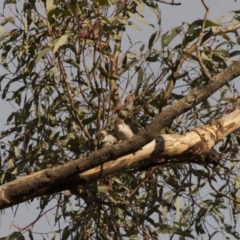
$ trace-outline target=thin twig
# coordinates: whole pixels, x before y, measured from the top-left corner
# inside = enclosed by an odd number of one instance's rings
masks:
[[[230,196],[228,196],[224,194],[220,191],[215,188],[212,184],[212,181],[210,177],[211,174],[209,169],[207,166],[206,169],[207,170],[209,175],[209,179],[207,180],[209,180],[209,184],[212,189],[218,194],[221,196],[226,198],[232,201],[233,201],[234,204],[240,204],[240,202],[236,199]]]
[[[87,138],[88,138],[91,142],[92,138],[87,129],[86,129],[81,121],[78,116],[75,109],[74,104],[74,100],[71,95],[71,91],[69,85],[69,84],[66,73],[65,72],[64,68],[60,59],[60,57],[58,57],[59,66],[60,70],[60,74],[61,73],[63,78],[63,82],[65,83],[66,90],[69,102],[71,106],[71,109],[69,108],[67,104],[65,104],[65,105],[69,111],[70,113],[74,118],[75,119]],[[62,98],[62,97],[61,93],[59,96]],[[65,101],[63,102],[65,103]]]
[[[213,31],[213,34],[214,36],[217,35],[224,33],[226,33],[234,31],[240,28],[240,23],[239,23],[237,24],[236,24],[223,28],[218,29]]]
[[[182,65],[185,61],[191,54],[192,53],[196,50],[196,44],[193,44],[184,52],[178,61],[176,66],[175,69],[176,69],[174,74],[177,76],[179,70]],[[220,34],[232,32],[240,28],[240,23],[234,25],[219,29],[213,31],[212,34],[208,35],[208,37],[204,39],[202,39],[200,43],[204,42],[212,36],[216,36]],[[169,95],[172,91],[174,85],[172,82],[172,78],[169,82],[165,95],[165,99],[168,98]],[[173,76],[174,78],[174,75]]]
[[[200,52],[199,47],[200,49],[200,45],[202,41],[204,33],[204,30],[206,23],[210,10],[209,6],[206,4],[205,0],[201,0],[206,10],[203,21],[202,26],[201,32],[197,43],[196,46],[196,50],[197,58],[199,62],[201,68],[204,74],[208,79],[208,80],[212,80],[210,79],[212,78],[208,70],[204,64],[201,58]]]
[[[171,2],[172,3],[161,0],[156,1],[158,2],[170,5],[181,5],[181,3],[177,3]]]

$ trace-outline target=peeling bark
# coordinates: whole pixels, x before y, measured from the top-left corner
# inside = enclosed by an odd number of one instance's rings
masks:
[[[202,160],[208,151],[220,140],[227,135],[239,128],[239,118],[240,112],[238,110],[211,124],[203,127],[199,127],[183,135],[172,134],[170,135],[160,135],[162,129],[175,118],[209,97],[217,90],[236,77],[240,75],[240,59],[232,64],[205,84],[193,91],[188,95],[172,105],[165,108],[160,114],[156,116],[152,123],[138,134],[133,136],[130,140],[124,141],[109,148],[104,148],[91,154],[87,157],[78,159],[60,166],[40,171],[31,175],[25,176],[5,184],[0,187],[0,210],[35,197],[50,194],[71,188],[74,184],[84,184],[95,179],[115,172],[128,167],[133,163],[146,159],[151,159],[151,157],[178,157],[190,154],[194,157],[199,156]]]
[[[35,197],[53,193],[71,188],[75,184],[85,184],[97,179],[127,168],[134,163],[144,160],[149,160],[159,158],[176,158],[180,159],[188,155],[188,159],[195,158],[199,164],[206,163],[206,158],[211,149],[221,140],[228,135],[240,128],[240,110],[235,110],[235,111],[212,123],[204,126],[198,127],[182,135],[174,134],[162,134],[139,150],[135,152],[110,161],[102,165],[73,176],[71,177],[66,177],[66,165],[72,164],[70,163],[50,169],[45,170],[17,179],[0,187],[0,208],[3,209],[8,207]],[[128,141],[116,145],[124,145],[129,144]],[[81,159],[80,159],[73,162],[81,164]],[[110,149],[106,146],[105,153]]]

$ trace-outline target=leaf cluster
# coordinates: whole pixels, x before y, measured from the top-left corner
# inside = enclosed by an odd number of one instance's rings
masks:
[[[12,6],[14,10],[9,18],[2,15],[0,42],[1,65],[4,70],[0,77],[1,99],[12,104],[14,110],[7,118],[8,129],[2,132],[1,159],[0,175],[2,184],[12,181],[23,175],[53,167],[89,154],[98,148],[95,136],[100,129],[112,130],[114,121],[118,115],[135,125],[138,130],[143,129],[164,108],[177,101],[208,81],[200,68],[195,49],[203,23],[202,19],[189,23],[184,23],[164,33],[160,30],[161,22],[160,5],[153,0],[115,1],[85,1],[66,0],[26,1],[22,4],[5,0],[4,7]],[[140,166],[134,166],[124,171],[70,191],[41,197],[39,203],[39,219],[46,213],[50,202],[56,203],[54,224],[59,226],[52,235],[54,239],[58,233],[62,239],[156,239],[166,233],[170,239],[177,235],[179,239],[212,237],[224,234],[237,238],[239,233],[234,229],[237,224],[239,213],[239,188],[238,165],[232,161],[238,157],[239,136],[238,132],[229,137],[219,148],[226,166],[204,167],[188,164],[186,160],[179,164],[174,163],[176,159],[169,159],[169,164],[163,168],[154,167],[139,172]],[[237,30],[215,32],[224,26],[221,22],[207,20],[204,29],[204,34],[200,49],[202,60],[209,72],[214,76],[226,68],[239,54],[239,34]],[[233,100],[237,91],[234,85],[229,84],[219,91],[221,97],[213,97],[173,120],[166,131],[177,133],[183,133],[200,124],[205,124],[226,113],[226,109],[234,107]],[[129,33],[140,31],[146,27],[152,30],[148,42],[138,41]],[[25,233],[29,234],[30,239],[34,239],[31,228],[18,228],[7,239],[24,239]],[[232,18],[227,24],[231,27],[240,22],[239,11],[235,11]],[[155,22],[149,22],[144,14],[146,9],[154,14]],[[226,211],[231,218],[230,223],[225,220]],[[48,239],[49,235],[40,234],[43,239]],[[218,227],[209,226],[212,220]],[[207,194],[205,189],[211,189]]]

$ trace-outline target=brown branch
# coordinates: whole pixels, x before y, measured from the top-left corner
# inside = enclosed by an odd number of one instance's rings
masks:
[[[74,161],[69,162],[63,165],[43,170],[27,176],[22,177],[13,181],[0,186],[0,208],[2,209],[38,196],[55,193],[71,187],[73,182],[83,184],[90,180],[94,180],[102,175],[102,171],[105,171],[105,174],[110,174],[112,170],[116,171],[124,167],[130,166],[125,155],[131,154],[132,157],[137,156],[141,160],[142,155],[137,155],[141,148],[146,148],[150,147],[155,154],[161,154],[161,141],[156,140],[156,146],[149,144],[154,139],[159,139],[160,131],[170,122],[178,116],[195,106],[213,94],[217,90],[233,79],[240,75],[240,60],[234,62],[220,73],[214,76],[212,80],[190,93],[174,104],[163,109],[161,113],[157,115],[150,125],[148,126],[138,134],[127,140],[108,148],[107,147],[91,153],[88,157],[83,157]],[[103,169],[106,163],[112,160],[121,158],[122,157],[117,169],[113,167],[110,172],[108,169]],[[226,126],[218,125],[229,135],[231,131],[236,125],[232,126],[233,113],[225,116],[231,117]],[[96,174],[93,168],[100,166],[98,174],[91,178],[90,175],[86,175],[86,171],[93,169],[94,174]],[[195,132],[194,140],[197,136],[201,136],[201,130]],[[212,133],[216,138],[214,142],[218,141],[218,131],[215,135],[214,131]],[[239,114],[240,110],[236,110],[234,114]],[[184,135],[178,137],[181,139]],[[117,161],[113,161],[111,164],[115,163]],[[143,158],[146,159],[147,155]]]
[[[164,99],[168,99],[170,96],[173,89],[175,85],[176,77],[177,79],[178,72],[182,65],[189,56],[196,50],[197,46],[196,44],[193,44],[183,53],[179,60],[177,60],[176,66],[173,73],[172,74],[169,78],[170,79],[166,90],[164,93]],[[240,23],[233,25],[228,27],[215,30],[211,33],[210,34],[208,33],[203,37],[202,38],[200,42],[199,40],[199,45],[206,41],[208,39],[213,36],[220,35],[220,34],[232,32],[240,28]],[[202,30],[204,29],[202,26]],[[201,58],[199,58],[200,60],[201,62]],[[203,66],[203,63],[202,64]]]
[[[115,45],[114,52],[111,58],[111,76],[117,77],[116,73],[117,71],[118,61],[120,52],[122,35],[122,30],[119,29],[116,35],[117,37],[115,40]],[[111,99],[116,109],[116,110],[121,109],[121,103],[118,90],[119,88],[119,86],[117,84],[115,79],[110,79],[110,89]]]
[[[111,66],[110,70],[111,76],[115,77],[113,78],[118,78],[117,72],[118,68],[119,57],[120,55],[121,49],[122,33],[125,26],[116,20],[112,23],[114,24],[118,24],[118,28],[117,33],[115,36],[115,42],[114,51],[111,57]],[[116,81],[116,79],[110,79],[110,93],[111,99],[115,107],[116,112],[118,113],[122,110],[122,106],[119,94],[119,87]],[[134,10],[137,5],[134,1],[130,5],[126,0],[123,8],[126,8],[127,11],[134,11]],[[126,21],[129,17],[124,11],[123,16],[124,17]],[[116,11],[115,16],[116,16],[123,10],[122,8],[120,12]]]
[[[32,227],[33,229],[34,224],[36,224],[42,216],[47,215],[45,214],[49,212],[58,206],[54,206],[45,211],[41,210],[39,214],[36,218],[36,219],[31,222],[31,223],[24,227],[20,227],[16,226],[14,227],[16,228],[20,231],[24,231],[28,230]]]
[[[199,48],[203,38],[204,32],[205,27],[206,23],[210,10],[209,6],[206,4],[205,0],[201,0],[206,10],[203,21],[202,26],[201,32],[196,45],[196,50],[197,58],[204,74],[208,79],[208,80],[212,80],[210,79],[212,78],[208,70],[204,64],[201,57]]]
[[[128,201],[130,202],[132,197],[133,197],[138,190],[143,184],[143,183],[147,181],[154,171],[154,170],[153,168],[149,174],[148,172],[148,175],[141,181],[140,182],[138,185],[131,193],[128,197]]]
[[[226,33],[234,31],[240,28],[240,23],[237,24],[223,28],[212,31],[214,32],[211,34],[215,36],[223,33]]]
[[[240,201],[239,201],[236,199],[232,197],[228,196],[225,194],[216,189],[212,184],[212,181],[210,177],[209,177],[209,179],[208,177],[210,187],[218,194],[223,197],[225,197],[232,201],[233,201],[234,204],[240,204]],[[212,174],[210,174],[210,170],[207,168],[206,168],[208,172],[209,176]]]
[[[158,2],[170,5],[177,5],[177,6],[181,5],[181,3],[177,3],[171,2],[172,3],[161,0],[157,0],[157,2]]]
[[[66,73],[65,72],[64,68],[62,64],[62,62],[59,57],[59,59],[58,60],[60,68],[60,70],[61,74],[62,74],[66,89],[67,89],[68,98],[71,106],[71,109],[69,108],[67,104],[66,103],[65,105],[69,111],[69,112],[74,118],[84,133],[87,138],[88,138],[91,142],[92,138],[88,131],[84,126],[78,116],[75,110],[74,103],[73,98],[72,100],[71,92],[69,88],[69,85]],[[62,98],[62,97],[61,93],[59,96]],[[63,102],[65,103],[65,101]]]

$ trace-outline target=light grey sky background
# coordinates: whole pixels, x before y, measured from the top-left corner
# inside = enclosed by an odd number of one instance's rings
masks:
[[[198,19],[202,19],[204,14],[205,10],[200,0],[178,0],[183,4],[180,6],[175,6],[160,4],[162,15],[162,24],[161,28],[163,33],[174,27],[180,26],[184,22],[190,23]],[[24,227],[37,218],[39,211],[37,208],[39,204],[37,199],[29,204],[23,203],[18,206],[4,210],[1,215],[0,220],[0,238],[8,235],[15,230],[13,226],[13,222],[17,226]],[[221,18],[226,15],[227,17],[227,12],[234,10],[240,10],[240,1],[235,2],[234,0],[206,0],[211,9],[209,20],[214,21]],[[33,231],[36,232],[43,232],[48,233],[57,228],[53,227],[55,210],[48,212],[48,214],[42,217],[34,226]],[[152,33],[152,27],[142,26],[143,31],[138,31],[128,27],[127,32],[135,41],[141,41],[148,43],[149,38]],[[14,109],[9,103],[0,99],[0,107],[1,111],[0,122],[0,130],[6,130],[6,119]],[[151,23],[152,16],[152,12],[148,12],[146,17]],[[51,202],[53,203],[45,209],[49,209],[57,203]],[[50,239],[51,235],[43,235],[46,239]],[[35,234],[35,239],[43,239],[40,234],[37,238]],[[0,1],[0,9],[2,9],[3,1]],[[0,75],[4,70],[0,68]],[[16,208],[18,208],[16,215],[15,214]],[[9,11],[8,6],[5,11]]]

